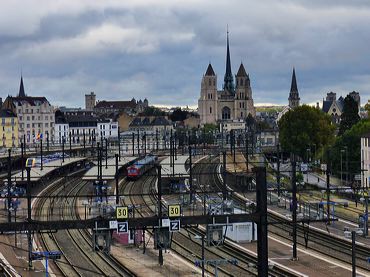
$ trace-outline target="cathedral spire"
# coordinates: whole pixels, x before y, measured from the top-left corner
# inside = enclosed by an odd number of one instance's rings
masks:
[[[25,94],[23,82],[23,77],[21,74],[21,78],[19,92],[18,96],[20,97],[24,97],[26,96]]]
[[[298,93],[297,83],[296,79],[295,68],[293,67],[292,79],[291,83],[291,87],[290,92],[296,92]]]
[[[234,86],[233,77],[231,69],[230,53],[229,48],[229,32],[227,29],[227,47],[226,66],[226,70],[224,78],[224,89],[230,91],[228,92],[233,92],[234,90]]]
[[[290,108],[294,108],[299,106],[299,101],[300,101],[297,84],[295,70],[294,66],[293,68],[292,79],[291,83],[291,87],[289,96],[288,101],[289,99],[289,106]]]

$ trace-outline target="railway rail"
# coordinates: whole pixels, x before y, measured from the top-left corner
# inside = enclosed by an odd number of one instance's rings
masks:
[[[59,250],[62,254],[62,258],[55,263],[64,276],[135,276],[135,274],[126,268],[113,257],[102,253],[93,251],[91,235],[85,230],[60,230],[56,233],[52,232],[40,234],[41,241],[46,250],[51,251]],[[48,187],[43,193],[53,198],[54,202],[47,201],[48,198],[38,198],[34,206],[35,210],[35,218],[42,220],[54,220],[77,219],[79,218],[76,208],[77,195],[84,189],[86,189],[86,182],[82,181],[78,178],[74,178],[63,186],[58,182]],[[71,196],[71,198],[63,199],[58,199],[58,194],[62,192]],[[59,210],[59,213],[54,212]]]
[[[351,242],[334,236],[331,236],[321,231],[313,229],[307,229],[308,226],[304,227],[300,224],[297,225],[297,233],[298,243],[303,246],[306,246],[304,238],[307,233],[309,242],[307,247],[315,251],[341,261],[348,264],[352,264],[352,246]],[[269,225],[269,232],[285,239],[291,240],[292,226],[291,221],[279,215],[268,212],[268,221],[273,222],[282,222],[279,224]],[[214,172],[210,178],[203,178],[201,182],[208,182],[214,186],[216,186],[218,190],[222,190],[222,185],[219,179],[216,175],[217,169],[217,165],[213,163],[210,165],[198,164],[198,170],[199,176],[208,176],[200,173],[203,172]],[[370,248],[362,245],[356,245],[356,267],[369,271],[370,267],[369,263],[367,263],[367,259],[369,256]],[[238,194],[232,194],[233,200],[243,206],[247,199],[239,196]],[[205,170],[204,166],[209,166]],[[232,187],[232,183],[227,185]]]
[[[219,276],[257,276],[256,270],[253,266],[257,264],[257,258],[241,250],[226,242],[225,245],[218,247],[205,248],[205,256],[207,260],[235,259],[236,254],[239,262],[237,265],[223,264],[218,266],[218,272]],[[155,177],[149,177],[141,182],[126,182],[125,185],[121,191],[122,194],[127,195],[135,194],[135,197],[130,196],[126,204],[140,205],[139,215],[142,216],[152,215],[156,213],[156,208],[157,202],[156,193],[153,192],[156,178]],[[198,228],[187,228],[187,229],[172,234],[172,244],[171,249],[191,263],[193,263],[195,259],[201,259],[201,241],[194,239],[196,235],[204,235],[204,232]],[[274,268],[270,270],[270,276],[297,276],[297,275],[277,267]],[[214,266],[210,266],[205,269],[208,273],[213,274]],[[163,210],[166,208],[163,204]],[[136,196],[141,194],[141,196]],[[149,175],[153,176],[154,174]]]

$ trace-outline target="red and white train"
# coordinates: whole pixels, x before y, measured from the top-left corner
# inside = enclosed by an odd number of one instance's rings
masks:
[[[149,155],[144,158],[137,161],[132,165],[127,168],[127,179],[131,180],[135,180],[139,178],[146,172],[151,169],[156,165],[158,160],[157,156],[151,155]]]

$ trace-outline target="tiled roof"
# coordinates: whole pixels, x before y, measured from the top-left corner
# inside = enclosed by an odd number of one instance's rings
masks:
[[[136,104],[132,101],[101,101],[97,103],[95,107],[98,108],[105,108],[110,109],[108,108],[119,109],[132,108],[136,108]]]
[[[21,106],[25,103],[27,103],[32,106],[38,106],[45,103],[50,104],[46,98],[44,97],[36,97],[26,96],[24,97],[11,97],[13,103],[17,105],[17,106]]]
[[[1,109],[0,112],[0,117],[2,118],[13,117],[17,117],[15,113],[11,110],[7,109]]]

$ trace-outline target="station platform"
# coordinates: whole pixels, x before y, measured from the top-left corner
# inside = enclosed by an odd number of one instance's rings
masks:
[[[31,168],[30,175],[30,181],[32,182],[36,182],[40,180],[42,178],[56,170],[69,165],[76,163],[85,161],[86,160],[85,156],[80,158],[65,158],[64,163],[61,159],[49,162],[44,164],[42,171],[40,167],[35,167]],[[27,181],[27,175],[26,170],[24,170],[23,175],[23,180],[22,179],[22,172],[19,172],[13,175],[12,176],[12,181]]]
[[[112,180],[115,178],[116,168],[116,162],[115,158],[111,158],[107,160],[107,167],[105,161],[106,160],[103,160],[102,165],[102,179],[105,180]],[[93,166],[92,168],[88,170],[82,179],[85,180],[96,180],[98,175],[98,166]],[[122,167],[129,165],[132,162],[138,158],[136,157],[131,156],[127,156],[125,157],[121,157],[121,161],[118,162],[118,167],[119,171]]]
[[[174,168],[171,167],[170,162],[170,157],[168,157],[161,161],[162,170],[161,171],[161,176],[162,178],[175,177],[182,177],[186,178],[189,177],[188,171],[186,169],[185,164],[189,157],[188,155],[178,155],[174,162]]]

